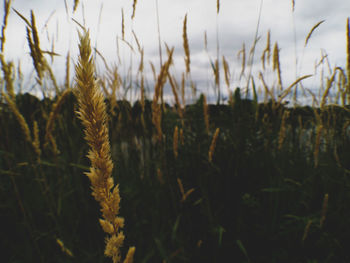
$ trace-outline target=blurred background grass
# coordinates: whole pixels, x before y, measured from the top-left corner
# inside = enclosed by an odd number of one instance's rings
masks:
[[[138,102],[132,105],[125,101],[119,101],[115,116],[111,116],[109,124],[113,160],[115,164],[114,176],[120,187],[122,200],[120,213],[126,220],[125,232],[126,236],[125,248],[132,244],[137,247],[135,262],[217,262],[229,259],[238,262],[342,262],[349,259],[346,245],[349,238],[348,224],[349,180],[349,136],[347,127],[342,134],[342,124],[349,120],[348,108],[330,107],[323,113],[325,129],[320,146],[318,165],[315,167],[314,145],[316,134],[314,111],[312,107],[288,108],[282,106],[272,111],[272,104],[257,104],[253,101],[241,99],[237,91],[232,105],[208,105],[210,120],[209,135],[206,131],[203,109],[203,95],[195,104],[186,107],[183,122],[176,112],[175,108],[165,105],[162,120],[164,139],[160,144],[154,137],[156,132],[149,115],[151,103],[147,101],[144,114]],[[75,101],[73,94],[68,95],[57,118],[54,134],[60,154],[54,154],[50,148],[44,149],[41,158],[37,161],[31,145],[24,140],[18,123],[6,104],[1,104],[1,156],[0,160],[1,186],[1,244],[4,262],[67,262],[86,261],[104,262],[103,251],[104,237],[97,220],[99,213],[98,206],[91,196],[87,177],[83,176],[89,165],[85,156],[87,148],[83,140],[82,128],[74,115]],[[40,141],[44,141],[45,115],[52,101],[40,100],[28,94],[19,95],[15,96],[17,105],[31,128],[34,119],[39,123]],[[184,144],[178,143],[178,158],[173,153],[173,133],[176,126],[182,127]],[[208,159],[208,153],[215,128],[221,128],[211,163]],[[286,129],[283,144],[279,150],[279,141],[282,117],[287,110],[289,115],[285,122]],[[185,192],[194,189],[183,202],[178,180],[180,179]],[[57,242],[58,238],[75,257],[69,256]],[[326,210],[322,210],[325,194],[330,195]],[[325,222],[320,226],[321,217],[325,216]]]

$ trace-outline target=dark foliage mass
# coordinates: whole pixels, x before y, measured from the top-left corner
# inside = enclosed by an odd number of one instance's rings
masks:
[[[132,105],[126,101],[119,101],[113,109],[109,106],[110,117],[109,126],[115,181],[120,184],[121,214],[126,220],[124,251],[131,245],[136,246],[135,262],[234,262],[350,262],[347,244],[350,240],[349,218],[350,188],[349,170],[350,144],[348,127],[350,116],[348,109],[334,106],[318,109],[309,107],[289,108],[272,103],[258,104],[236,95],[229,105],[209,105],[209,134],[205,126],[202,96],[195,104],[186,106],[182,120],[175,108],[164,104],[162,119],[163,139],[159,142],[155,136],[157,132],[152,123],[151,102],[146,101],[144,113],[140,101]],[[98,222],[100,215],[98,205],[91,195],[90,184],[84,173],[90,167],[86,157],[88,146],[84,143],[81,123],[75,118],[76,102],[72,93],[64,102],[53,131],[60,154],[54,154],[49,143],[43,150],[39,162],[30,144],[25,141],[20,126],[6,104],[0,105],[0,242],[2,262],[107,262],[103,255],[104,235]],[[45,127],[53,101],[46,99],[41,101],[28,94],[16,96],[17,106],[32,130],[34,120],[38,121],[41,146],[45,141]],[[177,159],[174,154],[174,126],[183,129],[183,145],[179,137]],[[212,161],[208,160],[208,153],[216,127],[220,129]],[[180,179],[185,192],[194,189],[184,200],[178,184]],[[317,147],[317,128],[321,124],[323,130]],[[323,202],[327,193],[329,197],[328,203]],[[314,153],[319,146],[319,154]],[[75,256],[70,256],[68,250]]]

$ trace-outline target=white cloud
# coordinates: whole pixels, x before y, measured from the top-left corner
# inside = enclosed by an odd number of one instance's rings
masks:
[[[132,1],[96,0],[82,1],[76,13],[72,14],[73,1],[67,1],[69,13],[67,17],[64,0],[52,0],[48,1],[40,0],[15,0],[12,6],[29,19],[31,9],[35,12],[37,25],[40,31],[42,49],[47,50],[51,48],[51,42],[54,38],[55,51],[63,56],[56,59],[54,68],[59,76],[63,77],[64,71],[65,55],[70,49],[72,58],[77,58],[77,32],[78,26],[70,20],[69,15],[83,24],[82,4],[84,4],[86,27],[90,29],[92,42],[105,57],[109,63],[116,62],[117,58],[116,38],[121,36],[121,8],[124,8],[126,40],[136,48],[136,44],[131,31],[135,32],[141,44],[145,49],[145,62],[148,66],[149,59],[158,67],[158,44],[157,21],[155,6],[156,1],[144,0],[137,3],[135,20],[131,20],[132,8]],[[220,53],[225,56],[230,63],[231,70],[237,79],[240,71],[240,62],[236,56],[245,41],[248,51],[252,44],[256,28],[259,11],[260,0],[241,1],[221,0],[220,15],[216,15],[216,0],[159,0],[159,8],[160,30],[162,43],[166,42],[170,46],[175,46],[176,72],[181,73],[184,69],[182,43],[182,31],[184,15],[188,13],[188,35],[192,58],[192,73],[193,79],[204,85],[213,81],[208,55],[204,52],[204,31],[207,31],[209,54],[214,59],[216,55],[216,32],[218,22]],[[261,64],[259,60],[266,41],[266,33],[270,28],[272,44],[277,40],[281,51],[281,58],[282,70],[286,85],[295,79],[295,69],[294,29],[296,33],[296,43],[298,59],[303,63],[301,68],[300,75],[309,73],[313,71],[315,60],[319,59],[321,47],[329,53],[330,63],[345,66],[345,30],[346,18],[350,11],[350,2],[339,0],[328,1],[322,0],[296,0],[294,15],[291,10],[291,1],[271,0],[264,0],[259,31],[260,40],[257,47],[254,68],[259,69]],[[24,70],[28,70],[32,67],[26,40],[25,24],[15,13],[11,12],[7,34],[7,40],[5,54],[6,58],[14,60],[21,59]],[[130,49],[125,43],[119,42],[121,58],[126,63],[125,67],[129,67],[130,55]],[[303,48],[306,35],[315,24],[321,20],[327,20],[314,31],[306,49]],[[53,10],[55,12],[48,23],[47,30],[42,28]],[[135,52],[133,59],[135,70],[140,56]],[[99,23],[99,13],[102,7],[101,21]],[[167,56],[163,45],[163,57]],[[121,64],[121,72],[127,72]],[[204,91],[209,88],[203,87]],[[3,9],[0,13],[2,17]]]

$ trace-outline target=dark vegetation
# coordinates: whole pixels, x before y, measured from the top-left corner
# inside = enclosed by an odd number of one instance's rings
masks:
[[[238,91],[230,105],[209,105],[209,134],[205,125],[203,109],[203,96],[193,105],[186,106],[183,121],[174,108],[164,104],[162,119],[163,140],[158,141],[151,117],[151,102],[146,100],[144,113],[138,101],[132,107],[129,102],[119,101],[114,109],[109,108],[110,116],[109,125],[115,180],[120,186],[122,200],[120,213],[125,219],[125,249],[132,245],[136,246],[135,262],[345,262],[350,262],[350,256],[347,245],[350,241],[349,211],[350,195],[349,162],[350,156],[349,123],[350,115],[348,107],[327,106],[322,109],[307,107],[290,108],[272,103],[257,104],[253,101],[241,99]],[[46,122],[53,102],[48,99],[40,100],[28,94],[16,95],[17,106],[32,130],[34,119],[38,122],[42,154],[38,161],[31,145],[26,142],[17,120],[5,103],[0,106],[0,242],[2,262],[110,262],[103,254],[104,235],[97,220],[100,216],[99,207],[91,195],[90,183],[84,174],[90,166],[86,157],[88,147],[84,141],[82,127],[74,112],[76,108],[75,97],[71,93],[66,99],[55,123],[54,134],[59,152],[55,155],[50,146],[43,148]],[[178,141],[178,158],[174,156],[173,136],[175,125],[183,129],[183,144]],[[208,153],[216,127],[220,129],[212,161],[208,160]],[[178,180],[181,179],[184,191],[195,188],[183,202]],[[324,130],[318,138],[317,129],[321,124]],[[281,124],[285,111],[290,113]],[[72,258],[65,249],[74,253]]]

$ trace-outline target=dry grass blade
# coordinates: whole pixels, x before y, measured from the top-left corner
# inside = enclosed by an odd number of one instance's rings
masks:
[[[31,56],[33,61],[34,67],[37,73],[38,78],[37,80],[40,85],[42,84],[43,72],[45,68],[46,62],[45,64],[43,54],[40,48],[40,45],[38,33],[35,23],[35,16],[32,10],[31,12],[31,21],[30,25],[26,28],[27,34],[27,38],[29,46]],[[16,13],[20,15],[26,22],[27,23],[29,23],[25,18],[16,11]]]
[[[326,21],[324,20],[323,20],[319,22],[315,25],[314,25],[308,34],[305,40],[305,42],[304,46],[306,47],[310,38],[311,38],[311,36],[315,30],[317,28],[324,22]]]
[[[90,171],[85,174],[89,177],[92,187],[92,194],[101,207],[102,217],[100,223],[103,229],[108,235],[106,242],[105,255],[111,257],[114,263],[120,262],[121,258],[120,253],[120,249],[125,238],[123,232],[119,230],[124,227],[124,219],[117,216],[119,214],[120,202],[119,187],[114,185],[114,181],[112,175],[113,163],[111,159],[110,147],[108,131],[106,107],[103,95],[96,85],[94,76],[95,65],[92,56],[89,34],[87,31],[83,35],[79,33],[80,41],[79,49],[80,53],[76,67],[76,88],[75,92],[78,100],[79,108],[77,114],[85,129],[85,139],[90,147],[90,151],[87,155],[91,162],[91,166]]]
[[[73,13],[76,11],[79,4],[79,0],[74,0]]]
[[[245,69],[246,65],[246,50],[245,43],[243,43],[243,47],[242,48],[238,53],[237,55],[238,59],[239,59],[242,54],[242,58],[241,69],[240,78],[238,79],[241,79],[244,74]]]
[[[212,68],[213,68],[213,71],[215,79],[215,84],[218,88],[220,84],[220,73],[219,60],[217,59],[216,58],[215,63]]]
[[[141,98],[142,112],[146,111],[145,110],[145,95],[144,78],[143,70],[144,68],[144,51],[142,48],[141,53],[141,59],[139,69],[139,71],[141,75],[140,88],[141,94]]]
[[[306,75],[304,76],[303,76],[294,81],[282,94],[282,95],[279,96],[278,104],[281,104],[282,100],[288,95],[293,87],[301,81],[314,75]]]
[[[134,247],[130,247],[128,251],[125,259],[123,263],[133,263],[134,256],[136,248]]]
[[[334,82],[337,71],[338,70],[335,70],[330,79],[327,79],[327,83],[326,88],[322,97],[320,107],[323,108],[324,108],[325,104],[326,104],[326,100],[329,94],[330,88],[332,87],[332,83]]]
[[[269,95],[271,99],[273,105],[274,105],[276,100],[275,99],[273,92],[269,89],[265,81],[262,73],[260,71],[259,73],[259,77],[261,80],[263,84],[265,91],[265,101],[267,101],[267,95]]]
[[[125,25],[124,12],[123,8],[121,9],[122,15],[122,22],[121,26],[122,30],[122,40],[125,40]]]
[[[207,52],[207,43],[208,45],[207,38],[207,34],[205,30],[204,35],[204,48]]]
[[[31,28],[34,44],[35,51],[38,57],[36,58],[38,59],[40,64],[44,63],[43,62],[43,56],[40,47],[40,43],[39,38],[38,31],[36,27],[35,16],[33,11],[31,11]]]
[[[169,74],[168,73],[168,78],[171,86],[175,101],[176,108],[180,118],[183,119],[183,114],[182,109],[179,98],[177,90],[178,90],[178,85],[175,79]]]
[[[228,63],[223,55],[222,59],[224,71],[225,78],[225,82],[228,88],[229,88],[230,84],[230,71]]]
[[[73,18],[71,18],[73,22],[74,22],[83,30],[85,30],[85,27],[75,19]]]
[[[142,48],[138,38],[137,37],[133,29],[132,32],[132,33],[135,39],[139,52],[142,53],[143,52],[143,48]]]
[[[29,28],[31,28],[31,24],[21,13],[16,10],[17,9],[12,8],[19,17],[23,19]]]
[[[159,143],[162,139],[162,136],[161,119],[162,118],[161,113],[161,107],[158,102],[161,97],[163,87],[166,81],[171,63],[172,63],[172,57],[174,49],[175,48],[172,48],[169,54],[168,60],[167,61],[162,67],[155,86],[155,90],[152,103],[152,122],[156,127],[158,135],[158,139]]]
[[[133,3],[132,8],[133,6],[133,10],[131,18],[134,19],[136,10],[137,0],[134,0]]]
[[[57,238],[56,241],[56,242],[59,246],[64,254],[65,254],[71,257],[75,257],[74,256],[70,249],[68,249],[65,245],[62,240]]]
[[[149,62],[150,64],[153,75],[154,82],[155,81],[157,80],[157,76],[155,67],[153,63],[151,62]]]
[[[130,49],[132,52],[136,52],[135,51],[131,43],[130,43],[125,39],[122,38],[121,40],[126,44],[127,44],[127,45]]]
[[[49,77],[51,80],[53,84],[53,86],[55,89],[56,94],[59,94],[60,92],[60,90],[57,83],[56,78],[51,68],[48,64],[46,60],[44,58],[43,60],[43,65],[44,69],[48,72],[49,76]]]
[[[47,122],[46,126],[45,139],[45,143],[44,147],[47,147],[50,142],[54,150],[52,151],[56,154],[58,154],[59,153],[55,140],[52,134],[52,133],[54,129],[54,123],[58,116],[59,116],[59,112],[63,103],[68,95],[71,91],[67,88],[58,98],[56,102],[54,103]]]

